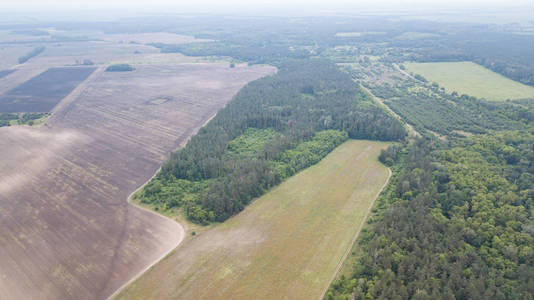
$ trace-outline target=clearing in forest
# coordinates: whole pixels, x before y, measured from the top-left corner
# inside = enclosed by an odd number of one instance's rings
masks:
[[[319,163],[295,175],[252,203],[242,212],[225,222],[194,236],[132,284],[116,298],[121,299],[317,299],[329,282],[344,254],[349,247],[370,206],[389,176],[389,170],[377,161],[380,150],[386,148],[390,143],[355,140],[350,140],[337,148]]]
[[[456,91],[460,94],[465,94],[493,101],[503,101],[510,99],[534,98],[534,87],[528,86],[505,77],[477,64],[470,62],[440,62],[436,63],[405,63],[404,65],[409,72],[421,75],[431,82],[435,82],[450,92]]]

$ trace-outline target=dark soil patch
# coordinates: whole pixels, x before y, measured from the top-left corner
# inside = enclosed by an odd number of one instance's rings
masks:
[[[0,97],[0,112],[14,113],[15,112],[50,112],[54,107],[58,103],[91,74],[97,68],[87,67],[61,67],[57,68],[52,68],[40,74],[21,84]]]

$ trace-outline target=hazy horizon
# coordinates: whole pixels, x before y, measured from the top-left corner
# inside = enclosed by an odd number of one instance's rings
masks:
[[[292,16],[349,15],[355,16],[362,15],[400,15],[407,18],[480,23],[534,23],[534,3],[524,0],[491,0],[487,1],[479,0],[464,1],[456,0],[449,1],[441,0],[434,1],[424,0],[383,0],[373,1],[367,0],[354,2],[343,0],[333,0],[328,2],[313,0],[309,1],[299,0],[258,0],[254,1],[232,0],[223,2],[211,0],[186,1],[156,0],[151,1],[143,0],[119,0],[115,1],[95,0],[80,0],[76,1],[56,0],[41,1],[37,0],[22,0],[15,2],[0,2],[0,13],[3,17],[0,23],[28,22],[55,20],[78,21],[113,20],[118,18],[147,15],[206,14],[216,14],[250,16]]]
[[[77,0],[73,1],[61,0],[19,0],[21,1],[0,2],[0,7],[23,11],[30,11],[43,8],[72,10],[81,9],[95,9],[118,8],[130,9],[149,8],[180,8],[208,10],[212,8],[262,8],[285,9],[300,9],[307,10],[311,8],[324,9],[343,9],[347,8],[374,9],[415,10],[419,9],[458,8],[472,9],[477,8],[487,9],[496,8],[507,8],[532,7],[534,2],[526,0],[471,0],[467,1],[455,0],[378,0],[374,1],[370,0],[349,1],[345,0],[333,0],[326,2],[318,0],[291,0],[287,1],[281,0],[255,0],[251,1],[241,0],[218,1],[212,0],[185,1],[159,0],[117,0],[113,1],[99,0]]]

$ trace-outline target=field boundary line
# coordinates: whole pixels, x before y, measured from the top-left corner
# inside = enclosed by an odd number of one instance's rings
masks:
[[[112,299],[122,292],[125,288],[138,279],[143,275],[151,268],[162,260],[173,251],[184,241],[186,233],[183,225],[171,218],[147,208],[136,204],[131,201],[133,195],[143,188],[153,179],[154,179],[161,170],[161,165],[156,171],[149,179],[130,194],[127,198],[127,204],[139,209],[143,210],[160,217],[166,218],[172,221],[178,225],[181,229],[180,233],[181,237],[175,246],[173,247],[167,252],[150,264],[144,269],[135,276],[122,285],[109,296],[105,299],[110,300]],[[194,136],[199,129],[207,125],[217,114],[216,112],[205,120],[202,125],[197,128],[193,130],[193,135],[186,139],[182,142],[173,150],[169,153],[176,151],[185,146],[192,136]]]
[[[392,175],[392,172],[390,168],[387,168],[388,172],[388,176],[385,182],[380,189],[370,204],[353,238],[341,259],[340,260],[333,274],[328,283],[321,294],[318,299],[323,300],[330,286],[337,276],[344,262],[348,256],[366,222],[369,215],[370,214],[375,202],[389,182]]]
[[[398,64],[393,63],[393,65],[397,71],[398,71],[402,74],[411,79],[416,81],[417,82],[424,84],[426,83],[416,78],[406,71],[400,68]]]
[[[94,71],[83,81],[77,86],[66,96],[62,99],[54,106],[50,112],[52,115],[60,111],[67,111],[63,108],[67,107],[72,103],[80,96],[83,91],[87,88],[89,83],[90,83],[100,76],[104,72],[105,68],[103,67],[96,67]]]
[[[183,241],[185,237],[185,229],[180,223],[173,219],[158,213],[154,211],[136,204],[131,201],[132,196],[147,185],[161,170],[161,165],[156,171],[149,179],[130,194],[127,198],[127,204],[137,209],[139,209],[169,220],[177,224],[181,230],[179,233],[180,237],[177,243],[174,247],[171,247],[169,251],[165,252],[162,256],[156,259],[145,268],[136,275],[122,285],[117,289],[109,296],[105,299],[111,299],[118,295],[121,292],[128,286],[140,277],[147,271],[155,265],[162,260],[180,245]]]

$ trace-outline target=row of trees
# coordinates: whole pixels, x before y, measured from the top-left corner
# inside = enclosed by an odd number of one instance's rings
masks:
[[[42,46],[38,46],[40,47],[36,47],[31,51],[25,55],[18,58],[19,65],[20,64],[22,64],[26,62],[30,59],[38,55],[44,51],[46,47]]]
[[[227,106],[192,138],[184,148],[172,154],[158,175],[139,197],[146,203],[157,203],[165,209],[176,206],[184,206],[191,219],[198,222],[221,221],[240,211],[253,198],[259,196],[283,179],[316,162],[349,137],[379,140],[402,140],[406,134],[401,124],[373,102],[351,79],[348,75],[338,70],[335,64],[328,61],[314,59],[286,61],[276,75],[260,79],[245,86]],[[238,147],[236,141],[243,145]]]

